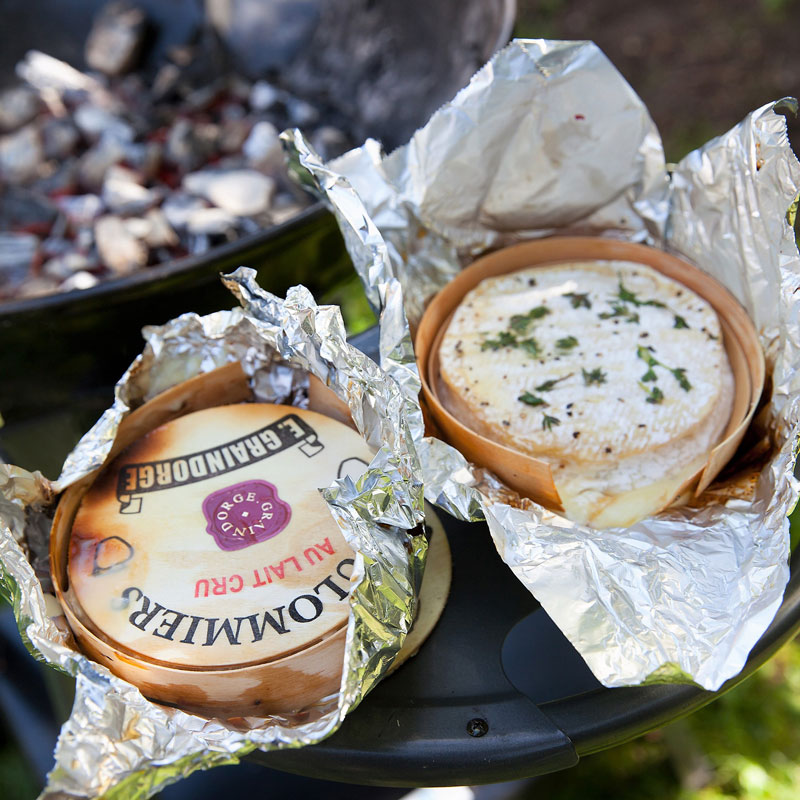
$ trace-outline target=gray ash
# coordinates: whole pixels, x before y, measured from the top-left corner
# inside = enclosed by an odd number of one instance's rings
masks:
[[[326,160],[354,146],[333,109],[315,105],[265,80],[250,80],[231,70],[226,54],[214,34],[206,30],[194,45],[174,48],[152,77],[133,70],[146,54],[149,24],[142,10],[124,1],[107,5],[96,18],[85,44],[85,58],[93,72],[83,72],[43,53],[31,50],[16,67],[21,84],[0,92],[0,301],[93,287],[105,279],[127,275],[166,261],[201,252],[291,219],[312,201],[288,179],[278,134],[284,127],[301,126]]]

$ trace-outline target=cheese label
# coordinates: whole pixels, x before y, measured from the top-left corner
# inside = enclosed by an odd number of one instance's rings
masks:
[[[77,614],[114,645],[139,657],[181,666],[208,669],[279,659],[313,645],[346,625],[353,554],[318,490],[345,474],[356,479],[372,459],[372,452],[357,432],[333,419],[297,408],[266,404],[242,404],[208,409],[190,414],[157,428],[122,452],[102,473],[84,497],[72,525],[67,569]]]
[[[250,434],[191,455],[175,457],[147,463],[125,464],[119,471],[117,494],[121,513],[140,513],[142,506],[142,497],[144,493],[168,489],[180,485],[201,481],[213,476],[237,470],[243,465],[261,460],[282,452],[295,445],[300,446],[303,453],[311,458],[324,446],[319,441],[316,432],[297,413],[292,413]]]

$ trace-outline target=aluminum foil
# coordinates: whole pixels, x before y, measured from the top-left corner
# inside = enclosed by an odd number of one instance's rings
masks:
[[[144,798],[195,770],[233,763],[255,748],[271,749],[309,745],[330,735],[390,666],[412,623],[427,545],[425,537],[410,530],[423,520],[420,468],[405,413],[408,399],[377,365],[346,342],[343,322],[338,308],[317,305],[305,287],[290,288],[285,301],[258,288],[252,270],[241,268],[223,279],[242,307],[205,316],[186,314],[162,326],[145,328],[146,347],[117,384],[114,404],[84,437],[67,460],[57,482],[12,466],[0,464],[0,587],[12,601],[23,638],[34,656],[76,677],[76,696],[71,716],[62,729],[44,796]],[[348,404],[356,427],[377,453],[364,474],[356,481],[347,476],[321,491],[344,535],[356,553],[341,691],[304,713],[233,721],[209,720],[149,702],[135,688],[80,653],[67,630],[56,599],[48,590],[47,557],[49,526],[59,491],[101,466],[112,445],[120,421],[137,406],[179,382],[236,360],[241,361],[258,401],[305,405],[308,372],[317,376]]]
[[[660,137],[643,103],[599,49],[591,42],[516,40],[500,52],[406,144],[386,157],[374,140],[324,166],[297,131],[283,134],[298,174],[333,206],[358,273],[379,315],[386,370],[401,370],[408,391],[415,382],[409,327],[418,321],[427,301],[479,253],[518,241],[555,234],[592,234],[642,242],[683,255],[726,285],[746,307],[758,330],[771,378],[771,392],[750,433],[755,445],[692,506],[667,510],[628,528],[599,532],[572,522],[516,495],[444,442],[426,437],[418,445],[427,498],[460,519],[486,520],[500,555],[608,687],[656,681],[690,681],[712,691],[741,670],[750,651],[778,610],[788,577],[789,531],[787,516],[798,499],[798,484],[793,476],[800,410],[800,259],[786,212],[799,195],[800,167],[788,144],[784,119],[768,104],[747,116],[741,124],[668,168]]]

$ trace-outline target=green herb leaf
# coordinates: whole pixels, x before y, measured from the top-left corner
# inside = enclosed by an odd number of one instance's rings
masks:
[[[563,295],[570,300],[573,308],[577,308],[584,307],[590,310],[591,306],[588,293],[582,293],[570,292]]]
[[[561,425],[559,418],[545,414],[543,416],[542,428],[546,430],[551,430],[554,425]]]
[[[517,345],[516,337],[512,334],[506,331],[502,331],[498,335],[497,339],[485,339],[481,346],[481,350],[484,351],[488,349],[495,351],[503,347],[511,347]]]
[[[625,288],[623,284],[621,278],[618,282],[618,298],[624,302],[631,302],[638,306],[639,302],[635,293],[632,292]]]
[[[532,336],[527,339],[518,341],[516,346],[522,347],[525,351],[534,356],[539,355],[540,351],[539,346],[537,342]]]
[[[632,292],[625,287],[621,279],[619,279],[618,286],[618,298],[624,303],[629,302],[636,306],[649,306],[662,308],[666,308],[665,304],[656,300],[640,300],[634,292]]]
[[[572,349],[579,344],[578,340],[573,336],[570,336],[556,340],[556,345],[559,349],[566,350]]]
[[[518,397],[518,400],[522,402],[531,406],[547,406],[548,404],[545,400],[526,391]]]
[[[664,400],[664,396],[660,389],[655,385],[650,391],[645,401],[652,404],[659,404]]]
[[[602,319],[607,319],[619,317],[629,317],[633,313],[629,311],[626,306],[618,302],[614,302],[611,304],[612,308],[612,312],[601,312],[598,316]]]
[[[575,373],[570,373],[557,379],[550,379],[535,387],[535,391],[549,391],[553,389],[557,384],[571,377]]]
[[[645,361],[650,368],[659,364],[659,362],[653,357],[652,352],[649,347],[645,346],[638,346],[637,349],[637,357]]]
[[[536,319],[540,319],[550,313],[550,309],[545,306],[537,306],[525,314],[521,315],[513,315],[510,320],[510,325],[511,329],[518,333],[525,333],[530,323]]]
[[[617,301],[611,301],[611,305],[612,311],[608,312],[601,312],[598,316],[602,319],[608,319],[620,317],[626,319],[626,323],[639,323],[640,319],[639,314],[629,309],[623,302]]]
[[[688,392],[692,387],[692,386],[686,377],[686,372],[685,368],[675,368],[670,370],[677,381],[683,390]]]
[[[683,390],[687,392],[693,387],[686,376],[686,369],[681,367],[672,368],[657,360],[652,354],[652,348],[643,346],[637,347],[637,357],[647,362],[649,369],[641,378],[641,382],[657,381],[657,376],[652,367],[659,366],[665,368],[674,376]],[[652,399],[648,398],[648,402],[660,402],[663,397],[659,391],[660,398],[656,399]],[[647,391],[646,387],[641,387]]]
[[[582,368],[582,374],[585,385],[601,384],[606,382],[606,374],[599,368],[588,371],[584,368]]]
[[[673,327],[677,329],[684,328],[688,329],[689,327],[685,320],[682,316],[676,314],[674,317],[674,325]]]
[[[510,328],[517,333],[525,333],[530,322],[530,319],[524,315],[513,315],[510,320]]]

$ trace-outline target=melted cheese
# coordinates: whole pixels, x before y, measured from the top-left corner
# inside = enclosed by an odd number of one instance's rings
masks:
[[[593,261],[532,268],[486,280],[466,295],[450,321],[439,351],[442,400],[452,413],[479,433],[549,463],[569,518],[599,527],[626,525],[668,504],[683,482],[704,465],[709,451],[720,440],[731,413],[734,384],[714,308],[688,288],[641,264],[621,261]]]

